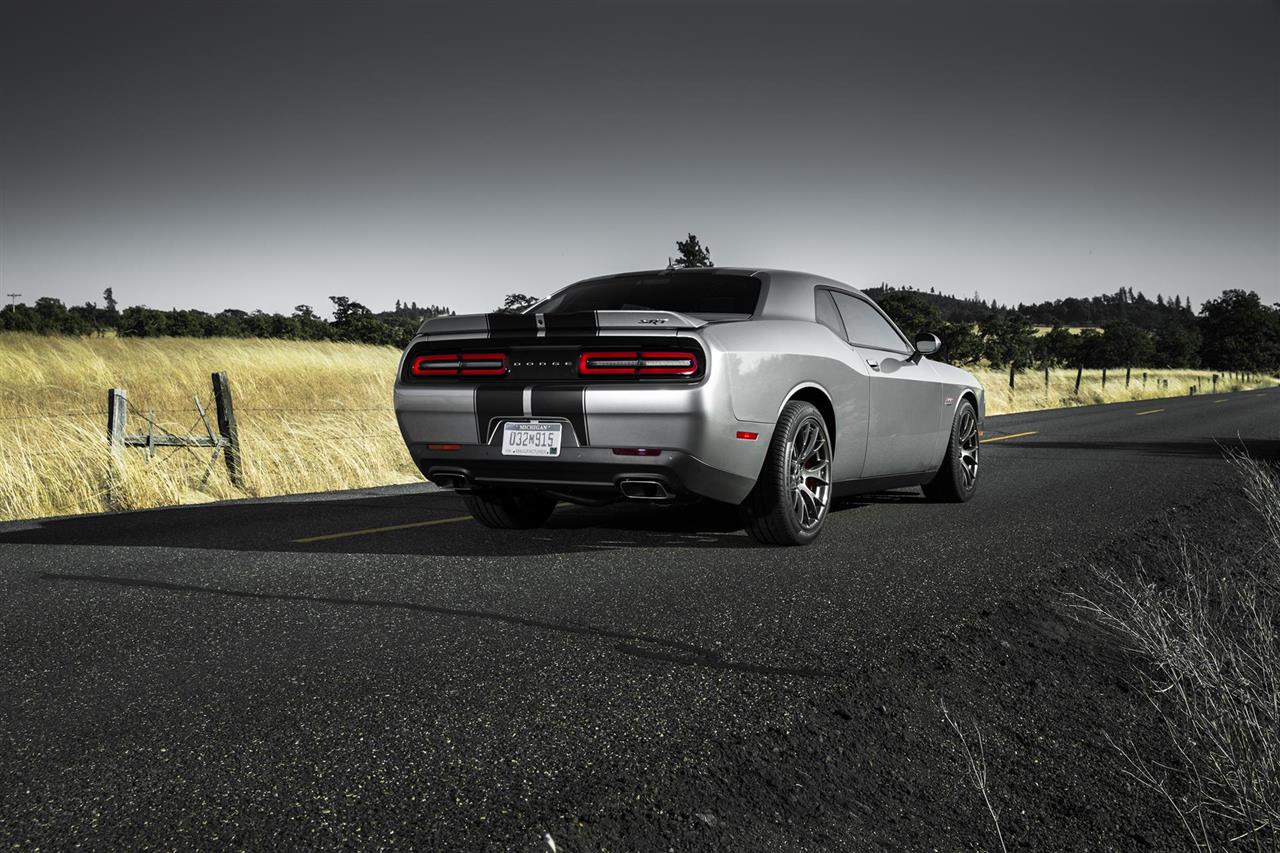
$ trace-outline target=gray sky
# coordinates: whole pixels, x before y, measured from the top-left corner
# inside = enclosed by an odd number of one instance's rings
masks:
[[[380,310],[400,298],[472,311],[493,309],[507,291],[545,293],[578,277],[664,265],[676,239],[696,231],[720,264],[806,269],[860,285],[888,282],[1012,302],[1110,292],[1121,286],[1204,299],[1230,285],[1280,301],[1280,8],[1273,2],[793,3],[408,4],[119,3],[79,6],[9,1],[0,23],[0,280],[4,290],[82,303],[111,285],[122,304],[287,311],[300,302],[327,309],[327,295],[346,294]]]

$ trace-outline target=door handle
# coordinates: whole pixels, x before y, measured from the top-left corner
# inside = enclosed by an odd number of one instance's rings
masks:
[[[876,371],[879,371],[879,361],[867,359],[866,362],[869,368]]]

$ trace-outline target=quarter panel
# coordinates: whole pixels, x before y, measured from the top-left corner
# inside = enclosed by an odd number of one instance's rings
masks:
[[[727,378],[733,415],[737,420],[776,423],[781,409],[792,392],[806,385],[821,388],[831,400],[836,419],[834,475],[839,480],[860,477],[865,455],[869,409],[869,381],[853,351],[827,328],[814,322],[783,320],[760,320],[708,326],[699,333],[721,356],[723,375]]]

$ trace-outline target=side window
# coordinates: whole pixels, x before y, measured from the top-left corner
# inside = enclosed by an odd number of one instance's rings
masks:
[[[911,348],[906,343],[887,321],[869,304],[848,294],[836,292],[833,296],[848,333],[848,338],[851,343],[897,352],[910,352]]]
[[[836,307],[830,290],[818,287],[815,291],[815,313],[817,322],[829,328],[839,337],[843,340],[847,340],[846,331],[839,312]]]

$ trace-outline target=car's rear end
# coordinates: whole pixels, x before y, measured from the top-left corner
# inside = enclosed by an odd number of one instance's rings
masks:
[[[442,317],[427,321],[402,358],[394,401],[401,431],[417,466],[435,484],[474,493],[519,489],[577,501],[668,500],[691,494],[737,503],[751,491],[772,426],[735,420],[711,326],[748,320],[759,297],[760,282],[747,276],[645,274],[590,281],[569,288],[527,313]],[[699,315],[666,309],[683,307],[701,309]]]

